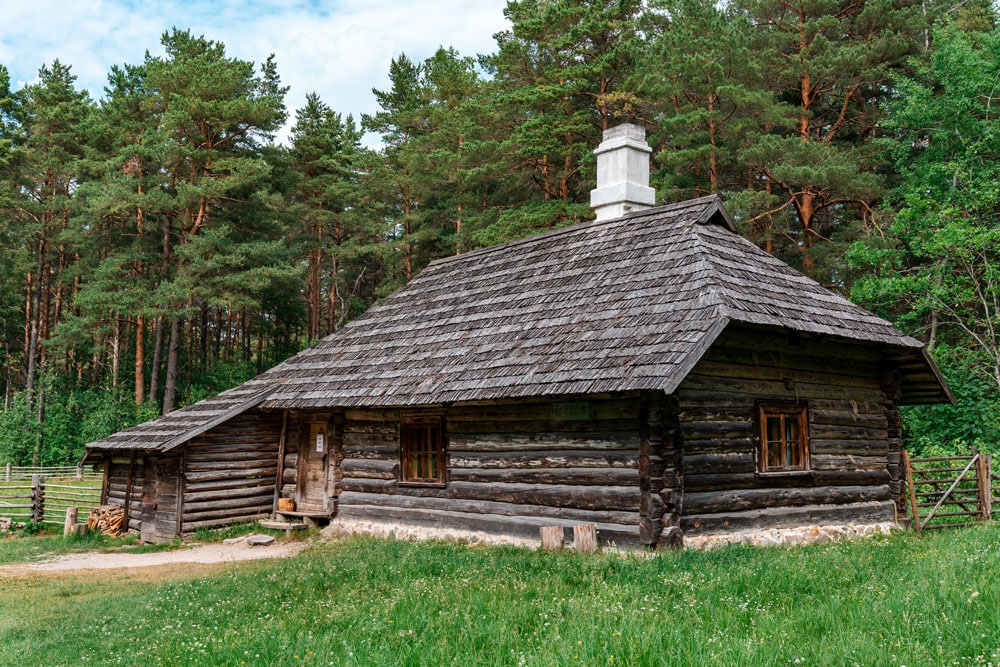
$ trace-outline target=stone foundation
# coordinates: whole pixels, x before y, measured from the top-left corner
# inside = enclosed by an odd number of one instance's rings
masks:
[[[878,535],[888,535],[898,527],[891,521],[873,524],[827,525],[736,531],[714,534],[705,534],[684,538],[684,547],[694,549],[709,549],[732,544],[757,546],[761,547],[828,543],[846,539],[863,538]],[[539,548],[540,540],[475,531],[417,526],[355,519],[334,519],[322,532],[327,537],[347,535],[367,535],[392,539],[413,540],[440,540],[478,546],[493,546],[506,545]],[[605,546],[604,551],[620,549]]]
[[[748,545],[765,547],[770,546],[821,544],[847,539],[870,537],[876,535],[887,535],[898,527],[892,521],[873,524],[819,525],[801,527],[735,531],[713,534],[698,535],[684,538],[684,548],[699,549],[709,549],[730,544]]]
[[[333,520],[322,532],[323,536],[366,535],[394,539],[424,541],[429,540],[437,540],[467,544],[473,546],[491,546],[510,545],[536,548],[541,544],[539,540],[475,531],[444,528],[437,528],[355,519],[338,519]]]

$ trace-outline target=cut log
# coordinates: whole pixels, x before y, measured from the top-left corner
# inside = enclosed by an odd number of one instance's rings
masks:
[[[597,549],[597,526],[594,524],[578,524],[573,527],[574,537],[574,550],[578,553],[594,553]]]
[[[554,526],[541,526],[539,529],[540,534],[541,548],[548,551],[561,551],[564,546],[564,527],[559,524]]]

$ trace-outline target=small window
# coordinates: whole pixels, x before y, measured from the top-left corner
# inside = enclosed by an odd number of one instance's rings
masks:
[[[444,445],[440,420],[403,422],[400,427],[400,435],[402,458],[402,481],[406,483],[425,484],[445,484],[444,463]]]
[[[759,403],[758,408],[758,435],[760,443],[760,454],[757,467],[758,472],[772,472],[803,471],[809,469],[808,426],[806,406],[798,403]]]

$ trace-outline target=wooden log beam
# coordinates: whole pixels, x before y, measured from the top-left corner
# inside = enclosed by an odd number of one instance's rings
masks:
[[[189,502],[189,499],[185,498],[185,511],[189,516],[194,515],[200,512],[211,511],[219,511],[246,508],[256,508],[262,506],[266,501],[269,509],[274,497],[270,492],[266,494],[258,494],[253,496],[230,499],[218,499],[214,498],[206,501]]]
[[[481,420],[469,414],[464,418],[456,416],[452,410],[448,416],[449,429],[454,434],[464,437],[493,433],[509,433],[528,434],[549,432],[555,430],[574,433],[630,431],[635,428],[637,417],[614,419],[590,419],[575,421],[554,421],[550,419],[492,419],[485,416]],[[511,416],[516,417],[518,412],[512,411]]]
[[[183,526],[185,531],[190,530],[192,523],[197,523],[202,521],[222,519],[236,523],[249,517],[265,516],[269,515],[271,504],[271,498],[269,497],[256,505],[237,508],[216,509],[204,510],[196,512],[189,511],[189,508],[185,507]]]
[[[746,450],[739,452],[723,452],[708,454],[684,455],[684,467],[686,474],[714,474],[727,473],[738,474],[753,473],[755,469],[753,450]]]
[[[446,510],[464,513],[484,513],[511,516],[531,516],[552,518],[572,522],[610,523],[630,525],[638,525],[639,516],[638,512],[601,510],[589,510],[517,503],[454,499],[425,496],[393,495],[344,491],[339,498],[339,508],[353,505],[376,506],[391,508],[431,509]]]
[[[184,478],[189,482],[201,482],[225,480],[240,479],[248,479],[262,477],[272,478],[276,475],[277,469],[276,464],[269,467],[227,469],[210,472],[197,472],[185,473]]]
[[[201,461],[186,461],[186,472],[190,473],[207,472],[222,470],[237,470],[246,468],[267,467],[277,467],[277,459],[275,455],[256,458],[237,458],[225,460]]]
[[[452,482],[448,485],[449,497],[476,500],[486,500],[519,504],[552,506],[596,510],[608,509],[613,510],[638,511],[640,495],[638,488],[629,486],[589,486],[526,484]]]
[[[685,494],[684,505],[686,514],[698,515],[753,510],[767,508],[798,506],[847,504],[874,501],[884,501],[889,499],[890,491],[888,485],[876,486],[829,486],[823,487],[747,489],[728,491],[721,491],[690,493]]]
[[[545,451],[535,451],[528,454],[512,454],[505,452],[450,452],[450,466],[452,470],[459,468],[491,469],[540,468],[638,468],[638,450],[610,451],[597,451],[582,449],[580,450]]]
[[[341,463],[344,477],[398,480],[400,471],[400,460],[367,459],[361,458],[345,458]]]
[[[236,498],[258,497],[267,494],[272,495],[273,501],[273,483],[269,480],[263,480],[263,484],[223,490],[196,491],[186,490],[183,497],[185,504],[189,503],[210,502],[216,500],[222,500]]]
[[[463,482],[541,484],[595,485],[619,486],[639,486],[639,473],[637,469],[617,468],[563,468],[465,469],[452,467],[449,472],[449,479],[453,482]]]
[[[574,450],[584,449],[603,450],[625,450],[638,448],[638,428],[633,431],[594,434],[565,432],[547,432],[535,434],[510,434],[496,433],[464,438],[449,434],[449,450],[455,452],[479,452],[546,451],[567,449]]]
[[[686,535],[691,535],[758,528],[795,527],[829,524],[863,524],[883,522],[891,522],[895,520],[895,504],[890,500],[840,505],[817,505],[782,508],[770,508],[737,512],[724,512],[709,514],[688,514],[682,517],[681,527]]]

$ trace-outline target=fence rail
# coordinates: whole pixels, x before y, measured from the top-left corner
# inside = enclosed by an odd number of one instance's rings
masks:
[[[972,455],[919,458],[910,458],[908,452],[904,450],[904,463],[906,472],[910,511],[915,532],[919,535],[923,530],[968,526],[992,518],[994,482],[1000,480],[1000,476],[993,474],[991,456],[974,450]]]
[[[0,465],[0,481],[7,482],[20,479],[32,479],[36,474],[49,478],[73,478],[77,479],[94,478],[101,476],[94,473],[85,473],[83,465],[53,466],[15,466],[9,463]]]
[[[14,522],[34,522],[64,526],[67,510],[72,507],[78,507],[77,524],[85,523],[90,511],[100,505],[103,478],[99,475],[89,475],[76,478],[75,473],[71,476],[62,476],[55,478],[57,483],[47,484],[45,476],[37,474],[31,478],[29,483],[0,483],[0,519],[8,519]]]

